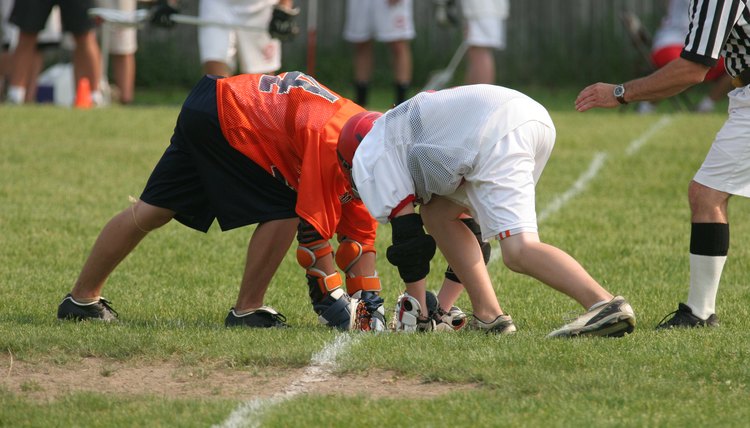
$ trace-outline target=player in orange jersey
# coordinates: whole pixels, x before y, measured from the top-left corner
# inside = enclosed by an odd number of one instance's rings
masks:
[[[257,223],[249,243],[245,268],[237,301],[225,319],[226,326],[267,327],[285,327],[285,317],[272,308],[263,305],[263,299],[271,279],[296,235],[298,241],[297,260],[305,268],[312,304],[322,323],[342,329],[381,330],[384,326],[380,281],[375,272],[375,236],[377,224],[360,201],[351,197],[347,182],[338,166],[336,146],[341,128],[350,117],[365,110],[300,72],[288,72],[277,75],[249,74],[226,78],[206,76],[196,85],[183,104],[170,144],[154,169],[139,200],[112,218],[101,232],[71,292],[63,300],[58,309],[58,318],[115,320],[117,316],[101,293],[108,276],[149,232],[174,219],[189,227],[205,233],[216,218],[222,231]],[[339,242],[335,257],[329,241],[335,233]],[[344,283],[335,265],[346,273],[346,291],[341,288]]]

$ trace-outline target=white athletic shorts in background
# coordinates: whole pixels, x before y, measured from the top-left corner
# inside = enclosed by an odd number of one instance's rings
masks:
[[[529,121],[519,126],[493,145],[489,144],[483,145],[478,157],[480,161],[472,171],[465,176],[466,182],[453,193],[444,197],[468,208],[473,216],[480,225],[483,239],[502,238],[524,232],[538,232],[535,201],[535,187],[550,156],[555,143],[556,133],[555,128],[538,121]]]
[[[509,15],[509,4],[507,0],[461,0],[463,14],[466,21],[466,41],[470,46],[487,47],[498,49],[504,49],[506,46],[506,21]]]
[[[281,66],[281,44],[278,40],[272,39],[268,31],[253,31],[237,30],[212,26],[199,26],[199,41],[200,59],[202,63],[209,61],[223,62],[229,66],[230,70],[239,69],[241,73],[266,73],[278,70]],[[199,18],[209,21],[214,21],[234,23],[261,28],[267,28],[271,19],[274,6],[278,0],[200,0],[199,9]]]
[[[750,197],[750,86],[734,89],[729,94],[729,117],[716,136],[702,165],[694,177],[695,181],[708,187],[734,195]]]
[[[108,48],[110,54],[121,55],[127,55],[134,54],[137,50],[137,29],[134,27],[130,27],[114,25],[109,25],[110,28]],[[136,13],[136,0],[97,0],[98,7],[111,9],[115,9],[120,11]]]
[[[412,0],[402,0],[392,5],[386,0],[347,0],[346,18],[343,36],[347,42],[358,43],[374,39],[380,42],[391,42],[401,40],[412,40],[415,36]]]

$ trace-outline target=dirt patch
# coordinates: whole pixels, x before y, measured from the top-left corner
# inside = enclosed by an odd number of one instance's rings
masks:
[[[48,364],[35,364],[12,360],[6,353],[0,376],[0,385],[11,392],[34,400],[52,401],[65,394],[87,391],[103,394],[130,395],[152,394],[169,398],[240,398],[244,400],[269,398],[283,394],[300,394],[311,393],[327,395],[351,395],[353,390],[373,396],[395,398],[402,395],[427,398],[458,391],[467,391],[479,388],[478,384],[452,384],[435,382],[425,383],[415,379],[404,378],[387,371],[370,371],[366,376],[354,375],[333,375],[317,368],[289,369],[268,368],[250,373],[246,371],[212,367],[186,367],[173,362],[158,362],[138,363],[113,361],[96,358],[86,358],[79,362],[62,365]]]

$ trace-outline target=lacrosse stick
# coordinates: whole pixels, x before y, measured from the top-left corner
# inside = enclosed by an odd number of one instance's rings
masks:
[[[431,77],[422,89],[423,91],[434,90],[438,90],[443,88],[452,80],[455,71],[469,47],[467,43],[464,40],[459,46],[449,62],[448,66],[444,69],[433,72]]]

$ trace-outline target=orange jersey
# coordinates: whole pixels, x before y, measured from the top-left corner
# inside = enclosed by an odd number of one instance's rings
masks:
[[[278,75],[246,74],[217,80],[217,103],[219,120],[224,135],[231,145],[269,173],[280,179],[297,192],[296,213],[308,222],[327,240],[337,233],[370,245],[374,244],[376,223],[359,199],[354,201],[347,189],[346,180],[338,165],[336,147],[340,130],[349,117],[364,110],[362,107],[330,90],[311,77],[299,72],[286,72]]]

